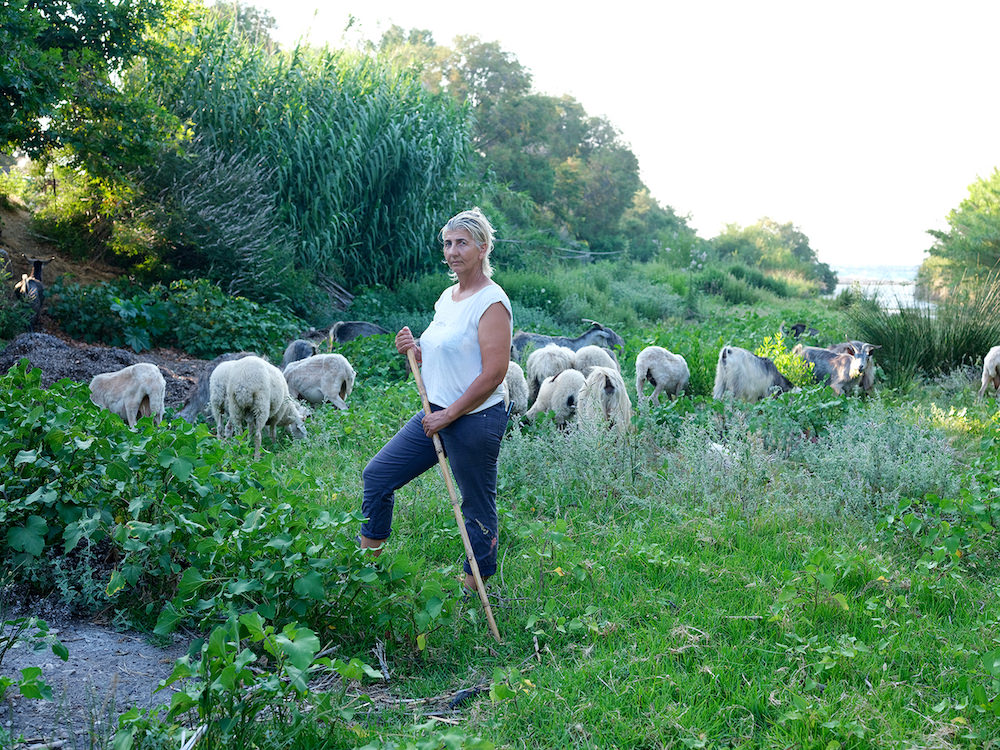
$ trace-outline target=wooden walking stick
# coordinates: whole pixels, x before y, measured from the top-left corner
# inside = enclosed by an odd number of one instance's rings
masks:
[[[502,643],[481,576],[461,510],[460,503],[451,475],[448,462],[439,436],[436,432],[432,437],[441,472],[450,496],[456,520],[463,542],[466,556],[469,562],[490,629],[498,643]],[[425,414],[430,414],[431,410],[426,391],[413,348],[407,350],[407,358],[421,398]]]

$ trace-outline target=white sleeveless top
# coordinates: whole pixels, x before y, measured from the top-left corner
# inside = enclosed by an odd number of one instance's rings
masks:
[[[456,401],[482,372],[482,359],[478,336],[478,328],[481,317],[491,305],[501,301],[510,316],[510,328],[513,332],[513,318],[511,304],[506,294],[500,286],[492,282],[473,295],[457,302],[452,299],[452,294],[458,287],[454,285],[445,290],[435,304],[434,319],[420,337],[421,369],[429,401],[434,405],[446,407]],[[505,384],[501,383],[493,393],[471,413],[478,412],[504,400]]]

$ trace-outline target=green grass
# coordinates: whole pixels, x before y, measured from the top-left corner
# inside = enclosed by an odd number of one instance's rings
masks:
[[[392,537],[382,558],[343,555],[355,528],[321,527],[305,519],[359,511],[363,465],[420,405],[413,383],[405,381],[389,335],[353,342],[342,349],[359,372],[347,413],[323,406],[312,415],[304,442],[265,443],[271,454],[254,466],[248,446],[236,441],[222,449],[200,432],[178,433],[173,451],[194,464],[200,490],[220,498],[213,524],[229,524],[216,554],[198,526],[170,526],[179,569],[194,561],[213,579],[200,600],[177,601],[178,612],[206,630],[224,617],[223,600],[247,608],[253,597],[208,596],[209,586],[250,591],[226,561],[260,565],[294,602],[343,677],[270,712],[244,730],[246,747],[616,747],[988,747],[1000,742],[998,640],[1000,446],[996,406],[973,400],[975,385],[966,372],[861,399],[836,398],[819,385],[742,408],[706,398],[719,341],[755,348],[785,320],[807,319],[832,340],[844,334],[844,317],[817,304],[791,301],[767,311],[702,303],[699,319],[626,330],[625,382],[634,382],[631,363],[642,344],[659,343],[690,358],[693,395],[636,413],[637,430],[624,439],[582,428],[559,433],[543,420],[528,428],[512,427],[502,448],[499,482],[500,570],[488,585],[503,643],[492,640],[478,602],[458,599],[462,547],[443,481],[433,470],[398,491]],[[153,444],[174,502],[198,503],[196,495],[180,495],[185,474],[161,441],[143,430],[136,437]],[[278,679],[264,681],[273,662],[256,661],[243,700],[281,689]],[[372,650],[382,643],[391,677],[388,683],[346,667],[352,656],[379,668]],[[44,457],[26,454],[27,422],[8,455],[21,477]],[[156,722],[136,747],[175,747],[168,725]],[[274,519],[283,514],[295,519],[296,540],[283,540]],[[132,459],[152,493],[158,464]],[[482,688],[453,711],[445,703],[458,690]],[[74,423],[95,431],[114,422],[80,415]],[[230,515],[261,510],[256,522],[231,525]],[[233,746],[218,730],[199,747]],[[130,433],[115,426],[113,446],[125,446]],[[307,578],[318,570],[324,576],[318,594]],[[218,685],[233,684],[233,671],[218,671]],[[178,720],[189,727],[202,719],[190,714]],[[130,606],[125,588],[116,606]],[[250,489],[225,490],[240,481]]]

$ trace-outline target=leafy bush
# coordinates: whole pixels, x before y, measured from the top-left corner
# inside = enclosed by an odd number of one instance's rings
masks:
[[[727,267],[728,273],[735,278],[742,280],[753,287],[769,291],[780,297],[786,297],[790,296],[788,284],[781,280],[767,275],[758,269],[738,264],[733,264]]]
[[[0,340],[12,339],[28,328],[31,315],[31,310],[27,303],[15,296],[12,290],[11,276],[5,257],[0,254],[0,291],[0,314]]]
[[[760,300],[760,294],[745,282],[735,278],[722,269],[716,266],[711,266],[696,274],[692,283],[705,294],[720,296],[731,304],[757,304]]]
[[[306,327],[304,323],[280,308],[262,305],[240,297],[231,297],[206,280],[175,281],[168,287],[156,285],[146,290],[127,281],[121,281],[89,286],[60,280],[50,287],[49,311],[68,335],[87,341],[130,347],[136,352],[155,347],[175,347],[197,357],[212,358],[224,352],[247,350],[264,352],[283,349],[286,342]]]

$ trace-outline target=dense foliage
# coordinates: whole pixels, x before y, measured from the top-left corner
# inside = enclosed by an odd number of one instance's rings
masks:
[[[918,280],[927,295],[933,297],[946,296],[950,290],[967,282],[974,284],[981,283],[984,278],[1000,271],[1000,169],[995,169],[992,175],[977,180],[969,186],[967,198],[947,215],[948,231],[928,230],[935,240],[928,251],[929,255],[920,268]]]
[[[281,352],[288,340],[296,337],[307,326],[292,314],[279,308],[259,304],[241,297],[231,297],[206,280],[176,281],[167,286],[155,285],[147,290],[128,281],[90,285],[58,280],[49,287],[48,311],[64,332],[77,339],[117,346],[127,346],[137,352],[156,347],[174,347],[201,358],[212,358],[222,353],[236,351]]]
[[[175,13],[172,3],[153,0],[137,0],[130,2],[63,0],[10,0],[0,5],[0,88],[0,150],[17,147],[37,156],[60,144],[76,144],[81,154],[90,151],[88,127],[108,118],[119,121],[117,155],[141,145],[125,125],[139,124],[135,121],[121,122],[129,104],[118,95],[112,80],[133,58],[149,52],[148,28],[163,23]]]

